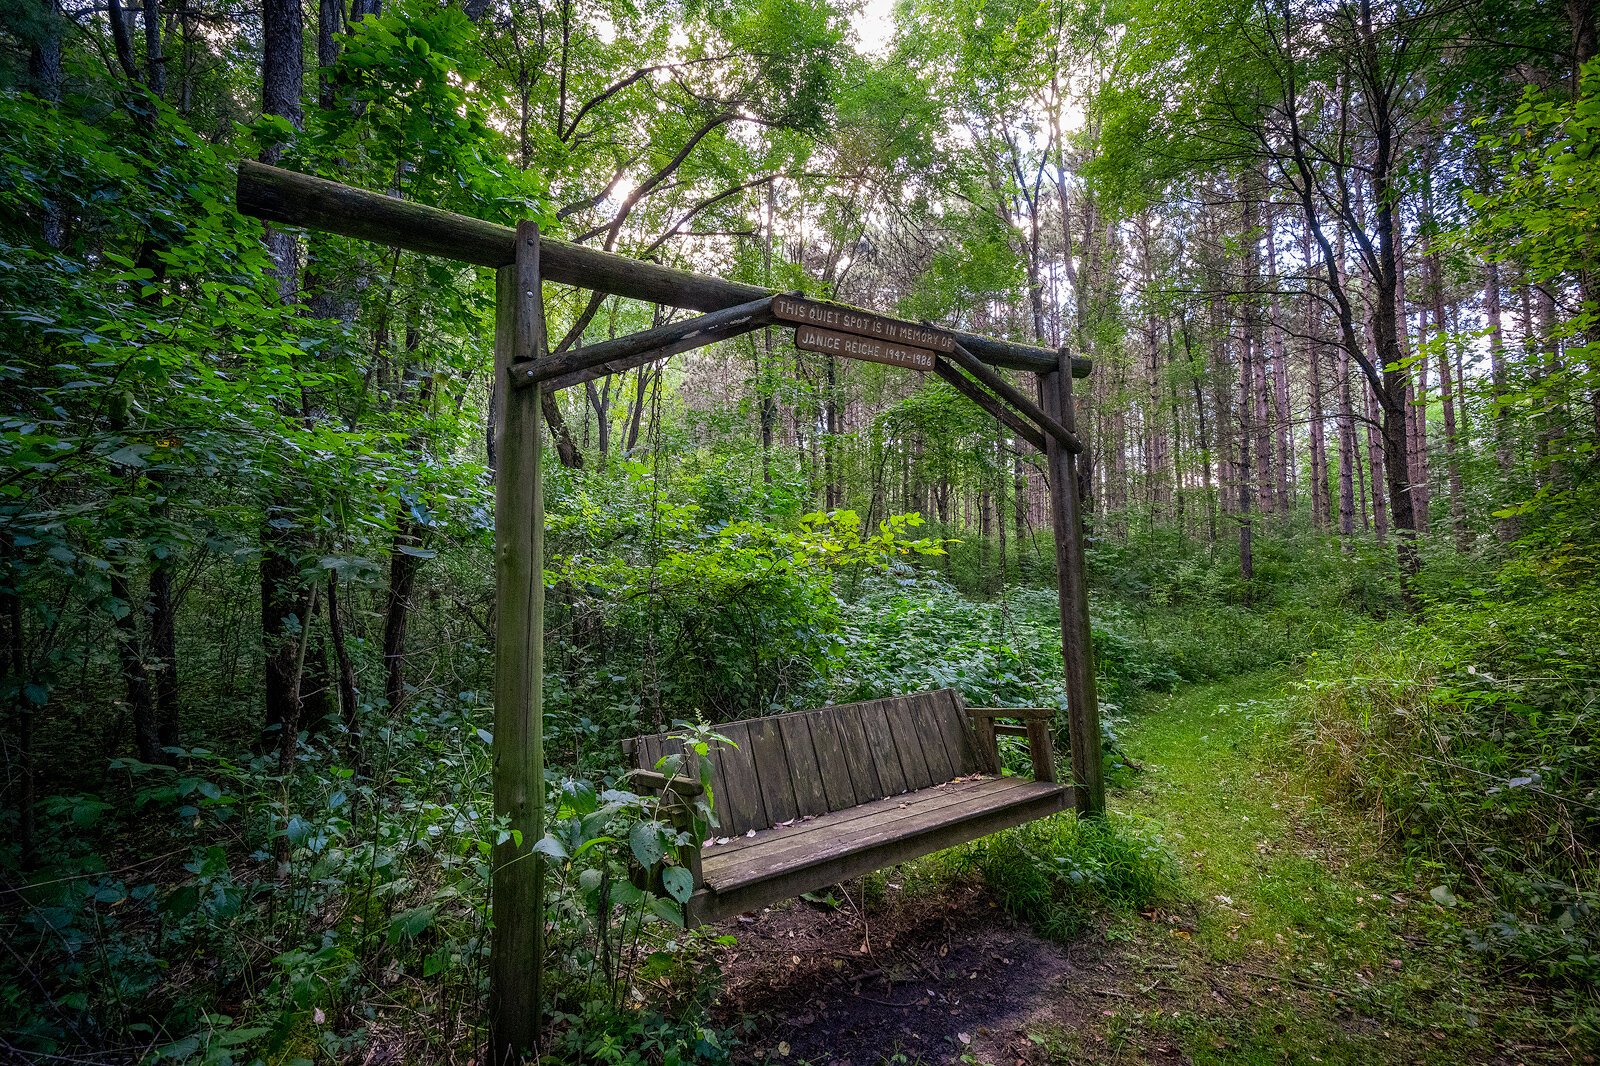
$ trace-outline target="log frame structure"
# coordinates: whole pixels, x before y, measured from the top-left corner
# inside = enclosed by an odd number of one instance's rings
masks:
[[[543,858],[532,848],[544,833],[543,703],[544,555],[542,394],[775,324],[771,303],[781,293],[545,238],[532,221],[508,227],[247,160],[238,167],[237,204],[240,213],[281,225],[324,231],[497,270],[494,360],[496,629],[493,755],[494,814],[515,832],[492,852],[489,1060],[498,1066],[519,1061],[539,1043],[544,943]],[[1046,456],[1055,546],[1074,801],[1080,816],[1104,814],[1099,718],[1089,627],[1077,461],[1083,449],[1074,424],[1072,378],[1088,375],[1091,363],[1071,354],[945,329],[955,344],[935,361],[934,372]],[[546,281],[703,313],[694,318],[554,356],[548,354],[542,294]],[[1014,388],[994,368],[1031,371],[1037,376],[1038,403]],[[1048,744],[1043,721],[1029,724],[1037,744]]]

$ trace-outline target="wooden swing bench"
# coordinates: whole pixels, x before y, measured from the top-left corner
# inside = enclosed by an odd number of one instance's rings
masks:
[[[711,923],[1055,813],[1072,805],[1072,789],[1057,783],[1050,723],[1055,711],[1041,708],[968,708],[954,689],[941,690],[731,722],[714,728],[736,746],[720,746],[710,754],[714,812],[721,825],[701,849],[684,848],[679,861],[694,873],[695,891],[684,911],[690,924]],[[655,770],[663,757],[683,750],[671,733],[626,740],[623,751],[643,787],[683,799],[700,795],[699,776],[666,777]],[[1033,779],[999,776],[998,734],[1027,737]]]

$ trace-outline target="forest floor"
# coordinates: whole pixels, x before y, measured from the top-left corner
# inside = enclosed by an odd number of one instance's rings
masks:
[[[1066,1064],[1071,1063],[1516,1063],[1597,1061],[1594,1049],[1579,1048],[1537,994],[1488,969],[1464,948],[1456,921],[1430,897],[1426,871],[1408,870],[1381,846],[1371,820],[1324,801],[1286,743],[1285,676],[1265,674],[1180,691],[1143,707],[1123,733],[1124,747],[1144,769],[1125,776],[1110,798],[1116,816],[1154,820],[1181,865],[1189,898],[1180,907],[1108,918],[1069,943],[1048,943],[995,907],[978,876],[942,876],[925,861],[864,883],[835,910],[802,902],[736,921],[737,945],[725,954],[724,1022],[745,1024],[738,1061],[850,1066],[902,1063]]]

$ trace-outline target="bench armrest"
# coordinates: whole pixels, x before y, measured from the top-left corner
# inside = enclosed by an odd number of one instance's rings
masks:
[[[656,771],[646,770],[636,770],[629,773],[642,790],[671,795],[660,812],[679,830],[690,829],[693,815],[692,800],[704,794],[704,788],[699,780],[681,775],[670,778]],[[702,881],[701,853],[699,846],[681,845],[678,850],[679,864],[690,870],[695,888],[700,888]],[[657,882],[654,886],[638,882],[641,887],[664,892],[659,883],[660,871],[656,870],[655,875]]]
[[[991,772],[1000,773],[997,735],[1024,735],[1027,739],[1034,780],[1055,784],[1057,780],[1051,724],[1056,713],[1054,708],[1003,708],[963,707],[971,722],[980,747],[980,755],[988,764]],[[1004,718],[1022,720],[1026,726],[1010,726],[997,724],[996,720]]]
[[[646,789],[660,792],[671,791],[682,797],[696,797],[704,793],[704,789],[699,780],[680,775],[670,778],[656,771],[644,770],[634,770],[630,776]]]
[[[966,707],[965,712],[969,717],[993,719],[1002,718],[1014,718],[1024,720],[1040,719],[1049,720],[1054,718],[1057,711],[1053,708],[988,707],[987,707]]]

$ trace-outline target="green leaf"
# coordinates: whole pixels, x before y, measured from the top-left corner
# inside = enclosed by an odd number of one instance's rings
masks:
[[[553,836],[547,835],[536,842],[533,847],[533,851],[547,856],[558,861],[566,861],[570,856],[564,845]]]
[[[640,864],[648,868],[660,862],[664,855],[661,837],[661,829],[658,822],[639,822],[630,829],[629,836],[630,847],[635,858]]]
[[[426,905],[408,910],[396,915],[389,925],[388,942],[392,945],[404,940],[413,940],[434,924],[437,909],[435,905]]]
[[[689,870],[680,866],[669,866],[662,871],[663,885],[670,896],[681,904],[686,904],[694,891],[693,876]]]

